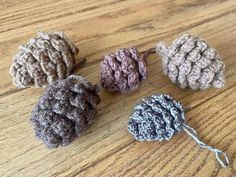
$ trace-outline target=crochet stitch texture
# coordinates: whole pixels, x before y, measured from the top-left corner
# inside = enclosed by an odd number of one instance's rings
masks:
[[[170,140],[174,134],[179,133],[182,129],[183,125],[185,121],[184,111],[182,106],[179,102],[172,99],[169,95],[163,94],[156,94],[142,100],[141,102],[136,105],[128,123],[128,128],[129,132],[133,135],[136,140],[141,141],[152,141],[156,140],[160,141],[165,140]]]
[[[34,126],[34,129],[37,137],[44,141],[44,142],[48,148],[58,147],[60,145],[64,146],[70,143],[74,138],[78,137],[83,130],[94,121],[97,112],[96,109],[97,106],[100,102],[100,98],[98,94],[98,87],[95,85],[93,85],[84,78],[76,75],[71,75],[66,79],[57,81],[51,84],[46,91],[40,98],[32,114],[31,120]]]
[[[144,57],[141,57],[139,52],[134,48],[121,48],[123,49],[119,49],[114,53],[112,53],[105,55],[104,59],[101,63],[101,85],[107,90],[111,92],[115,92],[128,93],[133,92],[138,89],[140,83],[146,79],[147,77],[147,70],[145,62],[143,58]]]
[[[170,80],[175,83],[179,83],[182,88],[190,87],[192,89],[206,89],[212,86],[216,88],[222,88],[224,85],[224,77],[223,72],[225,67],[218,53],[215,49],[211,47],[202,39],[191,35],[186,34],[179,38],[178,38],[167,48],[161,43],[157,44],[156,52],[162,56],[164,74],[169,76]]]
[[[28,43],[19,47],[19,51],[13,58],[13,63],[10,70],[10,73],[13,77],[13,82],[16,86],[21,88],[30,87],[41,87],[51,83],[59,79],[63,79],[69,76],[70,72],[75,64],[75,58],[79,51],[74,45],[62,32],[46,33],[42,32],[38,32],[38,37],[30,39]]]
[[[208,149],[210,151],[214,152],[217,160],[221,165],[222,167],[226,167],[229,165],[229,161],[227,155],[222,151],[206,144],[199,139],[197,133],[193,128],[186,124],[184,110],[180,102],[176,101],[166,94],[156,94],[142,100],[139,104],[135,107],[133,112],[128,123],[128,128],[129,132],[133,135],[136,140],[141,141],[152,141],[156,140],[160,141],[165,140],[169,141],[172,137],[174,135],[179,132],[183,130],[202,148]]]

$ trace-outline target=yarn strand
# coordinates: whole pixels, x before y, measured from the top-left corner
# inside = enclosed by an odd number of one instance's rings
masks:
[[[85,63],[87,59],[86,58],[82,58],[80,61],[76,62],[73,68],[71,73],[73,73],[77,71],[77,70],[82,68],[82,67]]]
[[[184,131],[194,139],[194,141],[196,141],[198,145],[202,148],[208,149],[210,151],[214,152],[216,157],[218,161],[221,165],[221,166],[225,168],[229,165],[229,161],[227,155],[223,152],[222,151],[211,146],[207,145],[203,142],[200,140],[199,139],[196,132],[193,128],[186,124],[184,124],[183,127]]]
[[[151,48],[146,51],[140,53],[143,53],[143,56],[142,57],[144,58],[142,59],[146,61],[147,57],[151,54],[156,53],[156,48]]]
[[[87,81],[84,77],[77,75],[72,75],[68,77],[68,81],[74,80],[79,82],[85,86],[86,88],[91,89],[96,89],[94,90],[99,91],[99,89],[97,85],[93,85],[91,82]]]

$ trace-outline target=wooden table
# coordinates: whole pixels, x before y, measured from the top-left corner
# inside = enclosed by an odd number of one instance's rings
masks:
[[[236,169],[236,43],[236,0],[231,0],[218,1],[214,0],[205,1],[195,0],[171,0],[167,1],[161,0],[88,0],[84,1],[70,0],[59,1],[55,0],[21,0],[17,1],[1,0],[0,5],[0,155],[0,176],[32,177],[37,176],[104,176],[196,176],[202,177],[211,176],[234,176]],[[29,88],[25,89],[18,89],[12,85],[12,79],[9,73],[9,68],[12,62],[12,56],[18,52],[18,46],[27,42],[29,38],[36,36],[36,31],[63,31],[80,49],[79,58],[87,57],[87,63],[76,73],[85,77],[94,83],[99,83],[100,63],[102,56],[106,53],[114,51],[118,48],[134,46],[142,51],[155,46],[157,42],[162,41],[169,43],[174,39],[184,33],[189,33],[200,36],[206,40],[219,51],[226,65],[225,75],[227,80],[226,85],[223,90],[211,89],[204,91],[192,91],[188,89],[182,89],[171,83],[169,79],[163,75],[160,57],[152,55],[148,60],[149,77],[135,93],[127,95],[113,94],[101,90],[100,94],[102,101],[99,106],[97,120],[82,136],[67,147],[48,150],[41,141],[35,138],[32,125],[29,120],[33,108],[44,89]],[[231,167],[225,169],[221,168],[215,157],[214,153],[201,149],[197,145],[186,133],[182,133],[167,142],[136,142],[128,132],[126,126],[132,108],[140,99],[154,93],[168,93],[191,109],[186,114],[190,126],[194,127],[203,141],[224,151],[228,154],[231,162]]]

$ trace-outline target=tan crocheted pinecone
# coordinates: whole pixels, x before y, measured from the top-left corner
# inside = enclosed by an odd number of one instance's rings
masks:
[[[13,77],[13,82],[16,86],[21,88],[30,87],[41,87],[53,82],[54,81],[68,77],[71,71],[75,64],[75,58],[79,51],[70,40],[67,39],[63,32],[46,33],[42,32],[38,32],[38,37],[30,39],[28,43],[19,47],[19,51],[13,58],[13,63],[10,70],[10,73]]]
[[[176,39],[172,44],[172,45],[167,48],[161,43],[157,44],[156,52],[162,56],[164,74],[169,76],[170,80],[175,83],[179,83],[182,88],[190,87],[192,89],[206,89],[212,86],[216,88],[222,88],[224,85],[224,77],[223,72],[225,66],[216,50],[208,45],[205,41],[200,38],[190,35],[186,34],[181,37]]]

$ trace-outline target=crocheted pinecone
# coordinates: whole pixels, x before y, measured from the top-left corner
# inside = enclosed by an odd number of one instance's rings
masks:
[[[93,85],[81,76],[72,75],[66,79],[57,81],[53,83],[49,86],[47,90],[40,98],[32,114],[31,120],[34,126],[34,129],[38,138],[42,139],[48,148],[58,147],[60,145],[64,146],[70,143],[74,138],[78,137],[83,130],[94,121],[96,114],[96,107],[100,102],[100,98],[98,94],[98,87]]]
[[[46,33],[42,32],[38,32],[38,37],[30,39],[27,44],[19,47],[19,51],[13,58],[13,63],[10,70],[10,73],[13,77],[13,83],[18,87],[23,88],[33,86],[37,87],[41,87],[51,83],[59,79],[63,79],[69,76],[70,72],[75,64],[75,58],[79,51],[78,50],[71,41],[67,39],[63,32]]]
[[[198,37],[193,36],[186,34],[181,37],[175,40],[172,45],[167,48],[161,43],[157,44],[156,52],[162,56],[164,74],[169,76],[172,82],[179,83],[182,88],[190,87],[192,89],[206,89],[212,86],[216,88],[222,88],[224,85],[224,77],[223,73],[224,69],[224,65],[218,53],[215,49],[210,47],[206,42]]]
[[[138,52],[135,48],[121,48],[123,49],[119,49],[114,53],[112,53],[105,55],[104,59],[101,63],[101,85],[106,89],[111,92],[115,92],[128,93],[137,90],[140,83],[147,78],[147,70],[145,62]]]
[[[170,140],[174,134],[179,133],[182,129],[183,125],[185,122],[185,118],[184,111],[182,106],[179,102],[172,99],[169,95],[163,94],[156,94],[142,100],[139,104],[136,105],[128,123],[128,128],[129,132],[133,135],[136,140],[141,141],[152,141],[156,140],[160,141],[165,140]]]

